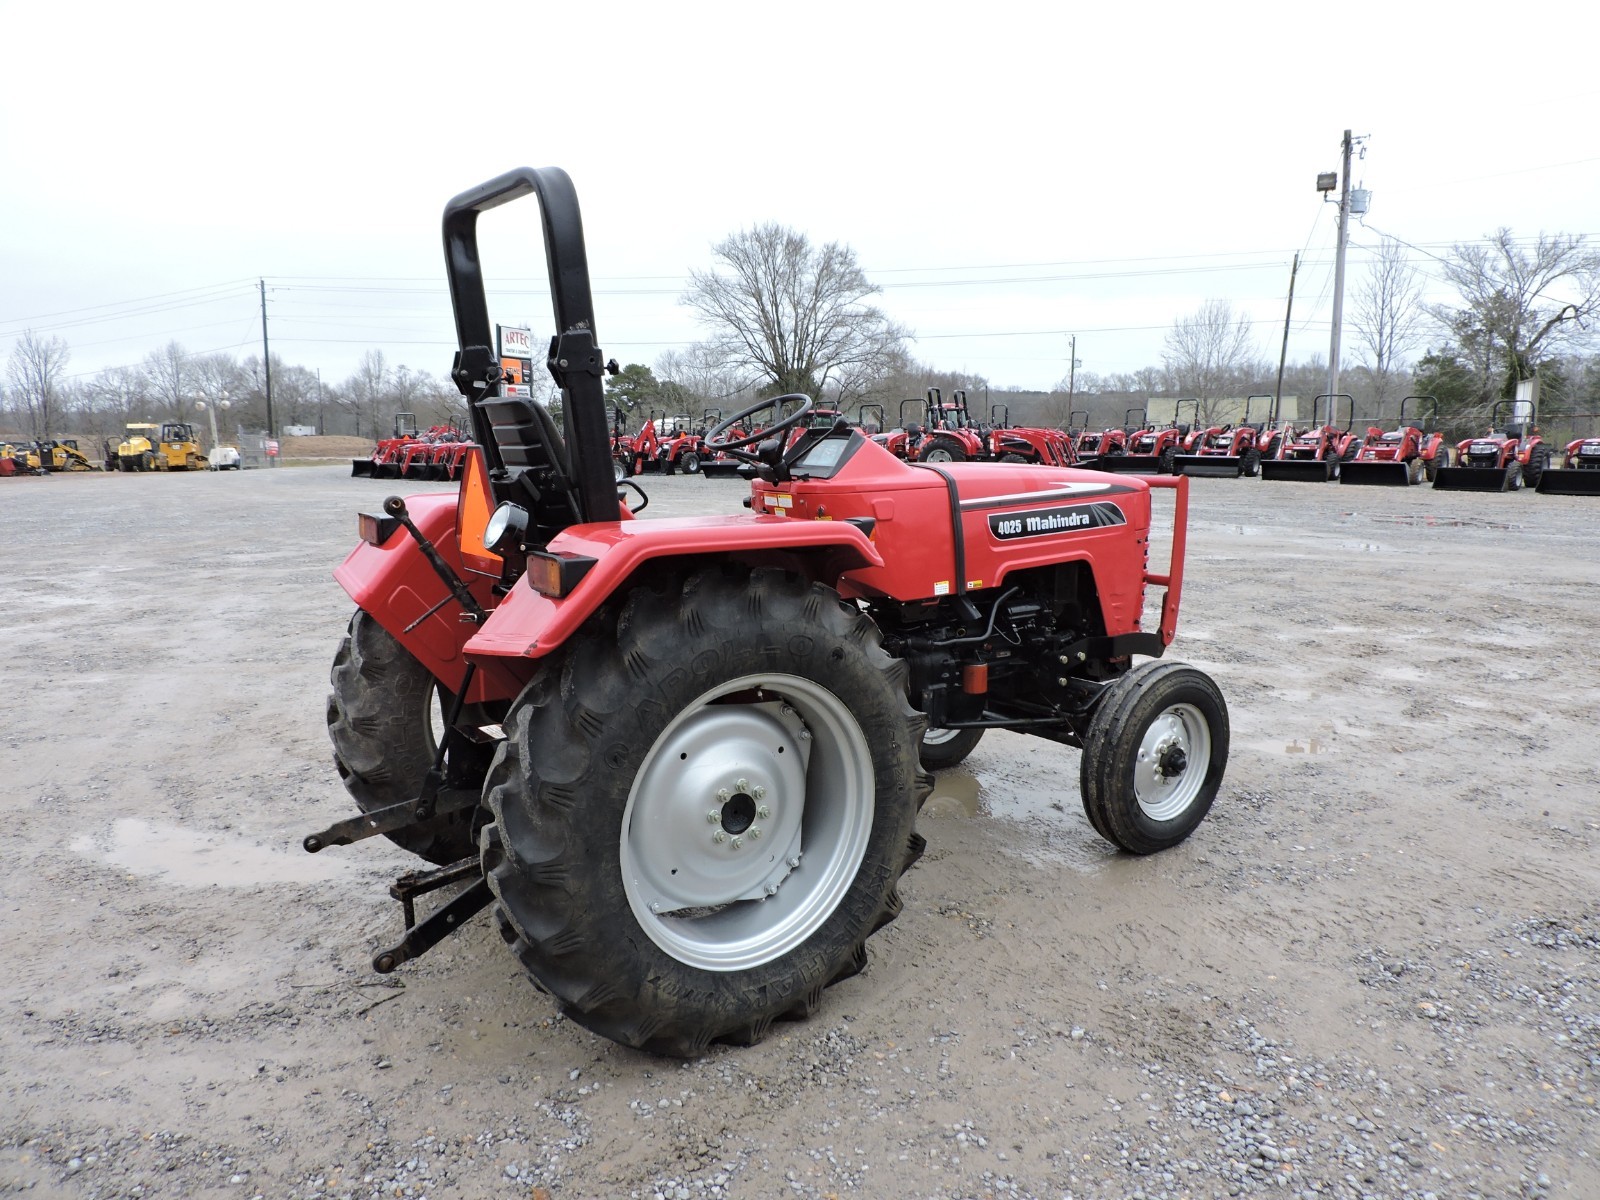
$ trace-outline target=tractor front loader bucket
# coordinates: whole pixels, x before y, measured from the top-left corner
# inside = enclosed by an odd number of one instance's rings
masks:
[[[1265,480],[1281,480],[1325,483],[1337,477],[1338,462],[1332,460],[1312,459],[1266,459],[1261,462],[1261,477]]]
[[[373,473],[373,459],[369,458],[352,459],[352,477],[371,477]]]
[[[1236,456],[1210,455],[1178,455],[1175,459],[1175,473],[1195,477],[1218,477],[1237,478],[1243,473],[1243,459]]]
[[[1512,489],[1514,482],[1520,478],[1520,464],[1513,463],[1505,468],[1460,466],[1441,468],[1437,471],[1433,485],[1435,489],[1473,491],[1504,492]]]
[[[1160,474],[1160,457],[1149,455],[1130,455],[1103,456],[1077,464],[1091,469],[1114,473]]]
[[[1417,470],[1405,461],[1352,461],[1341,462],[1338,477],[1340,484],[1399,486],[1407,486],[1415,482]]]
[[[1588,468],[1567,468],[1558,470],[1546,469],[1541,476],[1536,491],[1542,494],[1571,495],[1600,495],[1600,469]]]

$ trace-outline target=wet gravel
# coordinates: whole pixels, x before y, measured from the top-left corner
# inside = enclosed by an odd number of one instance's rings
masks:
[[[307,860],[296,848],[305,831],[345,811],[321,727],[327,663],[349,608],[326,574],[348,543],[349,514],[382,488],[315,469],[215,477],[0,481],[14,573],[3,633],[36,653],[8,703],[0,900],[14,954],[0,989],[0,1196],[290,1198],[477,1197],[735,1200],[742,1197],[1141,1200],[1236,1196],[1402,1200],[1600,1196],[1600,857],[1600,757],[1592,733],[1600,695],[1580,668],[1600,574],[1582,555],[1594,505],[1545,497],[1375,495],[1200,480],[1179,653],[1220,680],[1234,716],[1235,750],[1223,796],[1199,834],[1173,852],[1137,862],[1106,851],[1077,810],[1073,752],[1021,737],[987,738],[920,823],[931,849],[904,884],[905,914],[873,939],[870,970],[833,990],[810,1022],[779,1026],[765,1043],[680,1063],[631,1054],[578,1029],[524,981],[492,930],[477,924],[390,978],[369,973],[371,950],[393,939],[398,915],[383,889],[407,858],[372,843]],[[177,529],[208,569],[167,575],[108,568],[133,536],[156,526]],[[116,821],[208,836],[163,864],[119,857]],[[652,482],[652,515],[696,511],[739,494],[731,482]],[[66,562],[47,551],[65,528],[82,550]],[[184,654],[129,653],[168,643],[177,628]]]

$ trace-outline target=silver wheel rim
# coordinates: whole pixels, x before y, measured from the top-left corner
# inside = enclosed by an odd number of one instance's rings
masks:
[[[938,729],[928,728],[922,737],[923,744],[929,746],[938,746],[953,741],[959,734],[961,730],[942,728]]]
[[[1212,745],[1209,723],[1197,707],[1191,704],[1182,703],[1170,706],[1157,716],[1146,729],[1135,760],[1133,784],[1135,797],[1145,817],[1153,822],[1165,822],[1177,818],[1194,802],[1201,792],[1209,767]]]
[[[952,461],[952,457],[949,451],[943,448],[936,448],[929,451],[925,457],[924,461],[933,462],[948,462]]]
[[[670,723],[647,753],[629,794],[621,828],[620,861],[625,894],[636,920],[653,943],[682,963],[712,971],[740,971],[781,958],[806,942],[838,908],[856,877],[872,830],[875,807],[875,780],[867,737],[845,703],[821,685],[793,675],[748,675],[706,691]]]

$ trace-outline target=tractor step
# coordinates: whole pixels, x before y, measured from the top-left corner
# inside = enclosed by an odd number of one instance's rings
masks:
[[[1090,469],[1115,473],[1161,474],[1160,457],[1148,455],[1112,455],[1099,457],[1079,462],[1077,466]]]
[[[1503,492],[1513,490],[1520,485],[1520,465],[1514,463],[1504,468],[1459,466],[1438,469],[1433,483],[1434,489],[1445,490]]]
[[[1535,491],[1541,494],[1570,495],[1600,495],[1600,469],[1588,468],[1569,468],[1557,470],[1545,470]]]
[[[1338,476],[1339,484],[1399,486],[1409,486],[1418,480],[1419,470],[1404,461],[1372,461],[1352,460],[1341,463]]]
[[[1308,459],[1269,459],[1261,462],[1262,479],[1327,483],[1338,476],[1339,462],[1332,460]]]
[[[1236,456],[1210,455],[1177,455],[1174,461],[1175,473],[1193,477],[1218,477],[1237,478],[1243,474],[1243,458]]]

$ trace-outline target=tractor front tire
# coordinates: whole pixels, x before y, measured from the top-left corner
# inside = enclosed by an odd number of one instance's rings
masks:
[[[1424,477],[1430,485],[1436,480],[1439,470],[1449,466],[1449,451],[1442,445],[1436,452],[1433,457],[1426,460],[1424,464]]]
[[[1242,477],[1258,477],[1261,472],[1261,453],[1255,446],[1246,449],[1242,457],[1240,473]]]
[[[829,589],[775,569],[728,566],[636,588],[572,639],[515,701],[485,791],[493,821],[481,834],[482,859],[504,935],[535,982],[578,1024],[624,1045],[663,1055],[694,1057],[716,1040],[752,1045],[780,1018],[804,1018],[818,1006],[824,988],[863,969],[866,937],[900,913],[897,882],[923,849],[913,823],[931,783],[916,761],[924,719],[906,703],[908,668],[882,651],[875,625]]]
[[[1158,461],[1158,474],[1175,475],[1179,472],[1176,463],[1177,451],[1175,447],[1169,447],[1161,452]]]
[[[1214,682],[1202,672],[1185,664],[1159,661],[1141,664],[1112,683],[1098,704],[1083,743],[1080,770],[1081,800],[1091,824],[1104,838],[1128,853],[1146,855],[1179,844],[1195,829],[1211,807],[1225,771],[1229,746],[1229,722],[1226,704]]]
[[[1530,452],[1527,464],[1523,467],[1522,476],[1524,485],[1529,488],[1536,489],[1544,473],[1549,467],[1551,456],[1550,450],[1544,446],[1538,446]]]
[[[952,767],[964,761],[981,740],[985,730],[979,728],[955,729],[930,729],[924,732],[919,749],[920,761],[926,770],[937,771]]]
[[[693,451],[687,451],[680,457],[679,468],[684,474],[691,475],[699,474],[701,469],[701,460],[699,454]]]
[[[372,616],[358,609],[334,658],[326,716],[337,771],[361,811],[367,813],[418,798],[425,777],[433,762],[452,694]],[[477,809],[466,809],[441,814],[426,822],[404,827],[385,835],[401,847],[441,866],[475,854],[474,819]],[[474,786],[487,771],[489,752],[473,746],[465,770]]]
[[[1022,454],[1014,452],[1009,452],[1002,455],[999,460],[1001,463],[1014,464],[1027,464],[1030,460]]]

